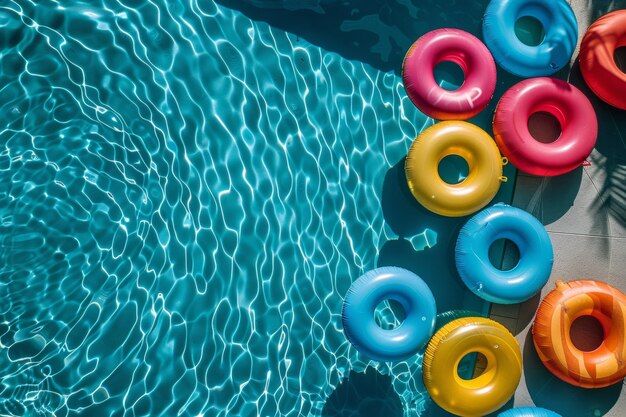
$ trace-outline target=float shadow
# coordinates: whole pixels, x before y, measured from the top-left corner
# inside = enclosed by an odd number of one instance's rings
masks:
[[[592,165],[586,170],[594,184],[599,188],[597,196],[592,207],[595,212],[595,221],[605,223],[600,225],[606,232],[610,229],[608,223],[609,216],[623,228],[626,227],[626,170],[626,111],[615,108],[601,101],[589,88],[583,78],[577,62],[570,74],[569,82],[581,90],[590,100],[595,110],[598,121],[598,138],[595,149],[590,158]]]
[[[394,390],[392,384],[391,376],[382,375],[373,369],[368,368],[365,373],[350,372],[348,376],[333,392],[327,400],[321,413],[321,417],[403,417],[403,408],[400,398]]]
[[[387,171],[382,192],[382,208],[385,221],[399,237],[397,240],[387,240],[380,250],[377,266],[398,266],[409,270],[417,274],[429,285],[437,303],[437,310],[442,313],[451,310],[471,310],[486,313],[485,302],[477,297],[466,288],[457,273],[454,257],[454,250],[459,230],[469,217],[444,217],[428,211],[417,202],[408,188],[404,172],[404,159]]]

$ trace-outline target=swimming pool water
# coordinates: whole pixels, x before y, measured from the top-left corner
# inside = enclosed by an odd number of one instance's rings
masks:
[[[326,399],[350,371],[362,372],[368,365],[389,376],[407,414],[416,415],[426,406],[419,368],[421,356],[394,365],[367,361],[350,346],[342,333],[340,315],[343,296],[359,274],[378,265],[380,248],[399,237],[384,217],[381,191],[388,175],[403,159],[415,135],[434,122],[419,113],[407,98],[398,75],[349,59],[216,3],[125,0],[71,1],[9,1],[0,4],[0,414],[27,416],[231,416],[320,415]],[[437,246],[437,234],[424,226],[406,238],[417,249]]]

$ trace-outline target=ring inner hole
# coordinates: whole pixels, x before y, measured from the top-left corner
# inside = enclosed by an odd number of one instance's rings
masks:
[[[545,35],[544,27],[539,20],[531,16],[523,16],[516,21],[514,29],[517,37],[522,43],[528,46],[538,46],[543,42]]]
[[[466,160],[462,156],[451,154],[453,155],[448,155],[441,159],[438,166],[438,172],[441,179],[448,184],[455,185],[464,181],[467,177],[469,173],[469,166]]]
[[[510,271],[518,265],[520,258],[520,254],[518,246],[511,240],[503,238],[495,240],[489,247],[489,259],[494,267],[502,271]]]
[[[479,377],[486,371],[488,363],[487,357],[483,354],[479,352],[470,352],[463,357],[460,361],[457,367],[457,374],[461,379],[466,380],[471,380]]]
[[[615,49],[614,54],[614,59],[618,69],[624,73],[626,73],[626,46],[622,46]]]
[[[575,347],[581,351],[588,352],[596,350],[602,343],[605,337],[604,331],[602,326],[598,319],[590,315],[584,315],[574,320],[570,328],[570,337]]]
[[[384,330],[391,330],[400,326],[405,319],[406,315],[403,307],[401,303],[392,299],[385,299],[378,304],[375,310],[374,315],[375,321],[378,326]]]
[[[453,91],[458,89],[463,85],[465,76],[464,72],[460,65],[452,61],[444,60],[437,64],[434,69],[434,76],[436,83],[446,90]]]
[[[529,131],[533,138],[539,142],[544,143],[551,143],[556,141],[561,136],[562,130],[559,120],[551,113],[543,111],[539,111],[534,113],[529,117],[528,126]]]

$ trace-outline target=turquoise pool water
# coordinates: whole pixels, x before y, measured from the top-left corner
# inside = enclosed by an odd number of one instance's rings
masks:
[[[323,414],[326,401],[350,372],[375,371],[388,377],[405,415],[420,415],[428,406],[419,371],[421,356],[394,365],[367,361],[348,344],[341,330],[341,302],[351,282],[366,270],[385,264],[399,264],[441,283],[438,301],[442,320],[464,309],[486,312],[484,304],[463,290],[450,266],[452,237],[463,219],[446,222],[420,210],[402,188],[402,161],[415,135],[434,122],[415,110],[404,92],[399,74],[308,42],[299,36],[212,1],[182,2],[126,0],[72,1],[10,1],[0,6],[0,414],[27,416],[294,416]],[[381,63],[389,62],[411,36],[402,35],[374,50]],[[508,199],[511,186],[506,186],[498,200]]]

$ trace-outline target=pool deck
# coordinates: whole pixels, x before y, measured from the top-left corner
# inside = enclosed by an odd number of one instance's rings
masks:
[[[580,168],[569,174],[553,178],[541,178],[519,172],[512,204],[535,215],[546,227],[554,247],[554,265],[550,279],[540,295],[522,304],[492,306],[491,317],[503,324],[515,335],[522,347],[524,362],[524,373],[513,400],[515,406],[539,405],[561,413],[564,417],[595,416],[620,417],[626,415],[626,395],[623,391],[623,384],[596,390],[587,390],[570,386],[551,375],[541,364],[535,351],[530,333],[533,318],[540,301],[555,287],[556,280],[594,279],[608,283],[626,292],[626,140],[626,112],[611,108],[592,98],[599,122],[599,136],[597,145],[589,159],[592,165]],[[626,8],[626,1],[593,1],[573,0],[571,3],[579,20],[581,39],[589,25],[597,16],[598,10],[590,8],[590,3],[597,3],[602,11]],[[590,96],[573,59],[571,70],[562,75]]]
[[[545,223],[554,247],[555,261],[550,280],[542,291],[541,299],[554,288],[556,280],[594,279],[606,282],[626,292],[626,282],[624,275],[626,268],[626,228],[610,216],[599,214],[597,206],[605,175],[598,167],[592,166],[579,170],[581,175],[569,175],[568,179],[575,185],[579,181],[579,189],[570,207],[563,216],[553,222],[546,216],[565,202],[554,197],[554,186],[559,180],[534,177],[521,174],[518,178],[513,204],[532,213]],[[534,350],[530,333],[533,318],[541,298],[535,297],[525,303],[512,305],[492,305],[491,317],[503,324],[515,335],[522,347],[524,362],[524,374],[514,398],[515,406],[531,405],[536,404],[558,411],[565,417],[604,415],[612,417],[625,416],[626,398],[619,386],[596,390],[585,390],[572,387],[556,379],[543,368]],[[600,158],[596,151],[593,157]]]

